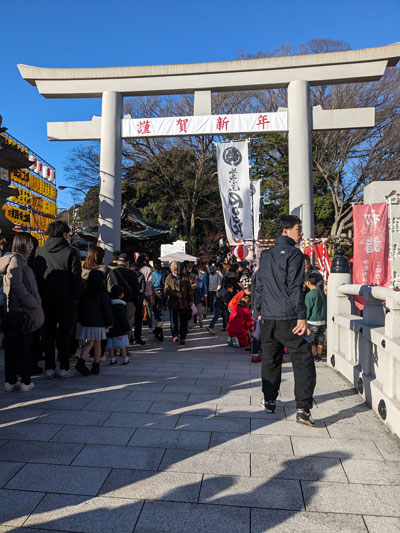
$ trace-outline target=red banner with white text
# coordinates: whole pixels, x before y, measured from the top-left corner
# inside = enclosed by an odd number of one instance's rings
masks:
[[[331,266],[331,260],[325,243],[320,243],[305,248],[304,253],[308,255],[312,260],[312,252],[314,252],[318,270],[320,271],[325,281],[329,277]]]
[[[353,212],[354,236],[353,283],[358,284],[384,286],[388,286],[390,282],[389,249],[388,222],[388,211],[386,203],[374,203],[376,204],[358,205],[353,205]],[[362,307],[355,302],[358,308]]]

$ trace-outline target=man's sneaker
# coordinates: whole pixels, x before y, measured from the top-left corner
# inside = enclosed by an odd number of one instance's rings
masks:
[[[17,381],[15,384],[11,384],[7,382],[5,382],[4,387],[4,391],[7,392],[12,392],[19,389],[21,384],[21,383]]]
[[[92,363],[91,373],[95,375],[98,375],[100,372],[100,364],[95,362]]]
[[[59,374],[59,378],[64,379],[73,377],[75,375],[75,371],[72,367],[68,370],[60,370]]]
[[[23,392],[28,392],[34,388],[35,388],[35,384],[32,382],[31,382],[28,384],[21,383],[20,387],[20,391]]]
[[[240,346],[239,340],[235,337],[232,337],[232,344],[235,348],[239,348]]]
[[[129,364],[130,360],[129,361],[129,357],[127,357],[123,359],[122,364],[122,365],[126,365]]]
[[[300,409],[297,409],[296,418],[296,422],[297,422],[310,426],[314,426],[315,422],[312,417],[310,411],[306,411],[306,410],[302,408],[298,408]]]
[[[261,355],[252,355],[251,359],[251,363],[252,362],[254,363],[261,362],[262,358],[261,360]]]
[[[264,408],[266,412],[273,414],[276,412],[276,402],[272,400],[265,400],[265,398],[260,399],[260,403]]]
[[[117,358],[115,357],[111,358],[110,357],[109,364],[112,365],[116,365],[117,363]]]
[[[135,344],[141,345],[145,345],[146,343],[143,339],[139,338],[141,339],[135,339]]]
[[[227,339],[227,344],[230,346],[232,346],[232,339],[233,338],[229,337]]]
[[[209,327],[208,326],[207,330],[211,335],[215,335],[215,332],[213,328]]]
[[[179,342],[180,345],[185,345],[185,339],[181,339]]]
[[[55,378],[56,375],[55,370],[51,369],[45,371],[45,375],[47,379],[51,379]]]
[[[75,366],[75,370],[77,371],[84,376],[88,376],[90,373],[90,369],[86,366],[85,361],[83,358],[79,358]]]
[[[179,340],[180,339],[176,336],[174,336],[172,340],[174,341],[172,342],[178,342]]]

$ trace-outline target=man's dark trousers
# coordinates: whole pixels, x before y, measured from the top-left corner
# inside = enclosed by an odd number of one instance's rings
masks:
[[[56,370],[55,345],[57,342],[58,356],[60,363],[60,370],[69,370],[69,359],[72,354],[70,340],[75,327],[77,313],[76,306],[63,303],[56,303],[50,306],[44,304],[45,319],[44,328],[45,370]]]
[[[178,324],[179,326],[179,332],[180,340],[185,340],[187,335],[188,327],[188,315],[189,313],[187,309],[174,309],[170,311],[170,321],[172,337],[178,337]]]
[[[309,411],[313,406],[313,394],[316,382],[316,373],[310,345],[302,336],[292,333],[297,323],[296,319],[290,320],[262,320],[260,325],[261,329],[262,353],[262,388],[265,400],[276,400],[278,395],[281,381],[282,361],[285,345],[289,352],[293,368],[295,383],[295,396],[297,408],[303,408]]]

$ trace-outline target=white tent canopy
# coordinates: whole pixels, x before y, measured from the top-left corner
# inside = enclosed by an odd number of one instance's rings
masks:
[[[183,252],[175,252],[159,257],[160,261],[164,262],[179,261],[177,262],[189,261],[194,262],[198,260],[198,258],[190,255]]]

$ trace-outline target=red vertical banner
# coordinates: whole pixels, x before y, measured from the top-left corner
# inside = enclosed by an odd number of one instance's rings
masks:
[[[358,205],[353,206],[354,242],[353,281],[356,284],[361,284],[383,286],[388,286],[390,282],[389,249],[388,222],[388,211],[386,203],[374,203],[376,204]]]
[[[321,272],[325,281],[329,277],[331,266],[331,260],[325,243],[321,243],[314,246],[314,251],[317,262],[318,268]]]
[[[324,280],[327,280],[329,276],[331,267],[331,260],[325,243],[320,243],[310,246],[306,247],[304,250],[304,254],[308,255],[312,260],[312,253],[314,252],[318,270],[320,271],[322,275]]]

